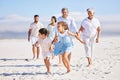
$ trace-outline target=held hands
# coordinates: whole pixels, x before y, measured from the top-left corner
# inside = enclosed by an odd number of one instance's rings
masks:
[[[78,39],[82,44],[85,44],[85,42],[80,39],[79,35],[76,34],[75,36],[77,40]]]
[[[50,45],[49,51],[53,51],[54,47],[54,45],[52,43],[51,46]]]
[[[80,40],[79,40],[82,44],[86,44],[84,41]]]

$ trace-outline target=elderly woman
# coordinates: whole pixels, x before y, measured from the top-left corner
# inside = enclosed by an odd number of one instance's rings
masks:
[[[101,29],[100,31],[100,23],[98,19],[94,17],[94,10],[91,8],[89,8],[87,9],[88,17],[86,18],[82,21],[81,26],[78,33],[79,33],[79,36],[82,32],[82,38],[85,42],[87,44],[84,45],[87,59],[88,59],[88,65],[89,67],[92,63],[92,57],[93,49],[92,51],[93,47],[93,44],[95,39],[96,39],[96,43],[100,42],[99,41],[100,33]]]

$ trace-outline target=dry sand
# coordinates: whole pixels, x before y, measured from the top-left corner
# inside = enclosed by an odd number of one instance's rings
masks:
[[[72,53],[71,66],[72,70],[70,73],[66,74],[66,70],[64,66],[56,66],[56,64],[58,63],[58,59],[57,55],[53,60],[51,58],[51,70],[52,74],[50,75],[45,74],[46,70],[46,68],[43,62],[43,59],[41,55],[40,54],[40,59],[36,60],[32,60],[31,58],[32,58],[31,44],[24,39],[16,40],[18,39],[8,40],[0,40],[0,80],[120,80],[120,75],[119,77],[120,71],[120,37],[102,37],[99,43],[95,44],[94,45],[93,64],[91,67],[86,67],[87,63],[87,61],[85,57],[85,54],[83,45],[76,40],[75,41],[75,45],[73,49],[72,48]]]

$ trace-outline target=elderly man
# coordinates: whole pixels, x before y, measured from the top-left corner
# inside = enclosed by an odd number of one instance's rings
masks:
[[[93,49],[92,51],[93,47],[93,44],[95,39],[96,39],[96,43],[100,42],[99,41],[100,33],[101,29],[100,28],[100,23],[98,19],[94,17],[94,10],[91,8],[89,8],[87,9],[88,17],[86,18],[82,21],[81,26],[79,30],[79,36],[82,32],[82,38],[85,42],[85,46],[84,44],[87,60],[88,58],[88,68],[92,63],[92,57]]]

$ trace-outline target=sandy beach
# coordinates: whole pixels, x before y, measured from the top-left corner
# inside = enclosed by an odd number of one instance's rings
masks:
[[[50,75],[45,74],[46,72],[46,68],[44,64],[42,56],[40,54],[40,59],[36,60],[32,60],[32,55],[31,44],[25,39],[11,39],[7,40],[7,39],[0,40],[0,80],[120,80],[120,75],[119,77],[120,71],[120,37],[101,37],[100,42],[96,44],[94,44],[94,48],[93,61],[93,65],[90,67],[86,67],[87,63],[87,59],[85,57],[84,46],[76,40],[75,41],[75,45],[72,51],[71,67],[72,71],[70,73],[66,74],[66,68],[63,66],[56,66],[56,65],[58,62],[58,58],[56,55],[54,59],[51,59],[51,70],[52,74]]]

